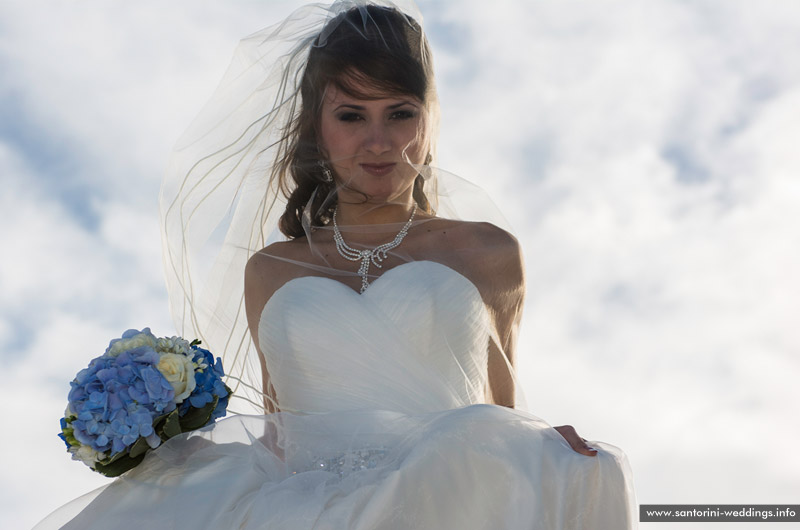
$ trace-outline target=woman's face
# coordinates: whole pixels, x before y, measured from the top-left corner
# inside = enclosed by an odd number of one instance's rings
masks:
[[[320,121],[320,142],[322,150],[333,170],[340,200],[347,202],[363,202],[365,193],[370,203],[406,202],[410,201],[414,180],[419,172],[411,164],[423,164],[427,151],[427,137],[423,104],[413,96],[375,94],[376,99],[357,99],[330,85],[323,99]],[[371,89],[356,82],[350,81],[356,91],[369,94]]]

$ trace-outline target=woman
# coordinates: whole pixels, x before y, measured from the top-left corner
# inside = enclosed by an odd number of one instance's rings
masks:
[[[224,83],[177,153],[162,190],[167,273],[173,310],[184,336],[199,336],[212,350],[225,353],[224,362],[239,383],[235,391],[269,414],[230,417],[204,432],[173,439],[148,456],[140,466],[73,508],[83,508],[64,528],[427,528],[627,528],[633,526],[631,485],[623,455],[611,446],[589,447],[569,426],[554,430],[538,419],[515,409],[514,352],[524,290],[520,250],[515,239],[496,225],[501,219],[464,183],[433,168],[437,107],[430,54],[418,20],[392,7],[338,2],[326,12],[314,7],[298,12],[281,25],[245,40]],[[215,244],[222,249],[214,262],[203,259]],[[251,382],[257,369],[263,393]]]

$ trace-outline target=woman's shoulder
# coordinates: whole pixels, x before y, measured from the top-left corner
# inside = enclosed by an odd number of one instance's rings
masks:
[[[486,222],[475,222],[471,223],[465,223],[465,231],[471,239],[471,243],[477,246],[485,248],[490,248],[494,250],[508,258],[512,258],[517,256],[521,253],[521,249],[518,240],[509,232],[493,224]]]
[[[293,278],[297,273],[297,263],[308,262],[308,246],[305,242],[305,238],[278,242],[271,244],[252,255],[247,262],[244,273],[245,295],[249,307],[255,309],[263,305],[280,286]]]
[[[266,266],[272,268],[280,265],[280,263],[295,260],[303,259],[307,253],[308,246],[304,238],[291,239],[291,240],[275,242],[267,246],[256,252],[249,258],[246,271],[254,272]]]
[[[512,248],[518,246],[516,238],[509,232],[491,223],[482,221],[467,221],[438,217],[434,217],[426,221],[431,224],[427,227],[434,231],[445,230],[450,232],[455,236],[464,240],[465,243],[476,244],[504,244]]]
[[[522,249],[516,237],[502,228],[487,222],[470,222],[445,219],[438,219],[429,227],[431,231],[440,233],[440,243],[458,260],[458,265],[466,276],[477,286],[487,300],[494,300],[499,295],[506,299],[510,293],[520,297],[524,291],[524,267]]]
[[[519,242],[514,235],[490,223],[482,222],[469,227],[471,244],[481,250],[476,255],[472,265],[497,294],[502,294],[504,298],[510,296],[521,297],[525,289],[523,253]]]
[[[516,237],[507,231],[489,222],[472,222],[438,218],[430,228],[442,233],[449,249],[465,256],[475,256],[476,261],[483,261],[487,259],[496,264],[505,263],[509,266],[518,265],[521,269],[522,259],[522,252],[520,244]]]

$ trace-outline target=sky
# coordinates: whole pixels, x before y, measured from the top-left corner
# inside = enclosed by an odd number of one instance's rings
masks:
[[[427,1],[418,2],[433,49],[442,114],[439,166],[483,186],[504,211],[524,249],[528,290],[518,357],[528,409],[554,425],[571,424],[586,438],[621,446],[630,459],[639,503],[797,503],[800,496],[799,438],[800,318],[800,148],[800,3],[790,0],[747,0]],[[158,336],[174,334],[162,274],[157,206],[159,184],[172,146],[212,92],[240,38],[280,20],[301,2],[256,0],[159,2],[0,0],[0,358],[6,375],[0,389],[5,419],[0,445],[0,528],[27,528],[65,502],[108,481],[69,458],[56,435],[71,378],[125,329],[150,326]],[[716,524],[714,528],[770,528],[765,524]],[[665,523],[642,523],[641,528],[665,528]]]

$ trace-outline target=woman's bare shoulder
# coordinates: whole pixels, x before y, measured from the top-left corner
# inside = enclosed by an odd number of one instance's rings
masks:
[[[503,229],[493,224],[486,222],[473,222],[471,223],[464,223],[466,231],[471,239],[471,243],[477,246],[489,248],[498,252],[510,256],[520,254],[520,248],[518,240],[510,233]]]
[[[308,245],[302,240],[292,240],[273,243],[252,255],[247,262],[244,273],[245,296],[248,312],[256,310],[260,311],[275,291],[297,274],[297,263],[307,261]]]
[[[429,229],[449,233],[454,242],[467,246],[478,247],[491,246],[496,247],[501,246],[512,252],[519,248],[517,240],[511,233],[489,222],[477,222],[457,220],[442,218],[435,218],[430,220]]]
[[[479,255],[475,255],[471,263],[472,268],[481,279],[495,291],[501,292],[505,295],[513,294],[515,298],[521,296],[524,291],[524,266],[522,249],[517,238],[510,233],[490,223],[474,223],[470,230],[471,245],[481,250]]]
[[[502,228],[487,222],[467,222],[442,219],[440,226],[449,233],[448,242],[451,249],[465,257],[466,265],[483,268],[487,265],[506,274],[519,275],[523,269],[521,247],[516,237]]]
[[[438,233],[437,245],[447,249],[455,261],[456,267],[476,285],[487,303],[493,304],[496,300],[504,300],[504,305],[509,299],[509,294],[514,299],[521,299],[525,289],[523,256],[520,244],[512,234],[493,224],[486,222],[469,222],[444,219],[436,219],[429,227],[431,232]]]
[[[267,270],[272,271],[277,271],[284,265],[287,269],[291,268],[291,262],[305,258],[304,251],[307,255],[307,250],[308,246],[304,242],[304,237],[302,242],[298,239],[277,242],[273,243],[253,254],[249,259],[246,268],[245,273],[253,274],[257,276],[262,276]]]

